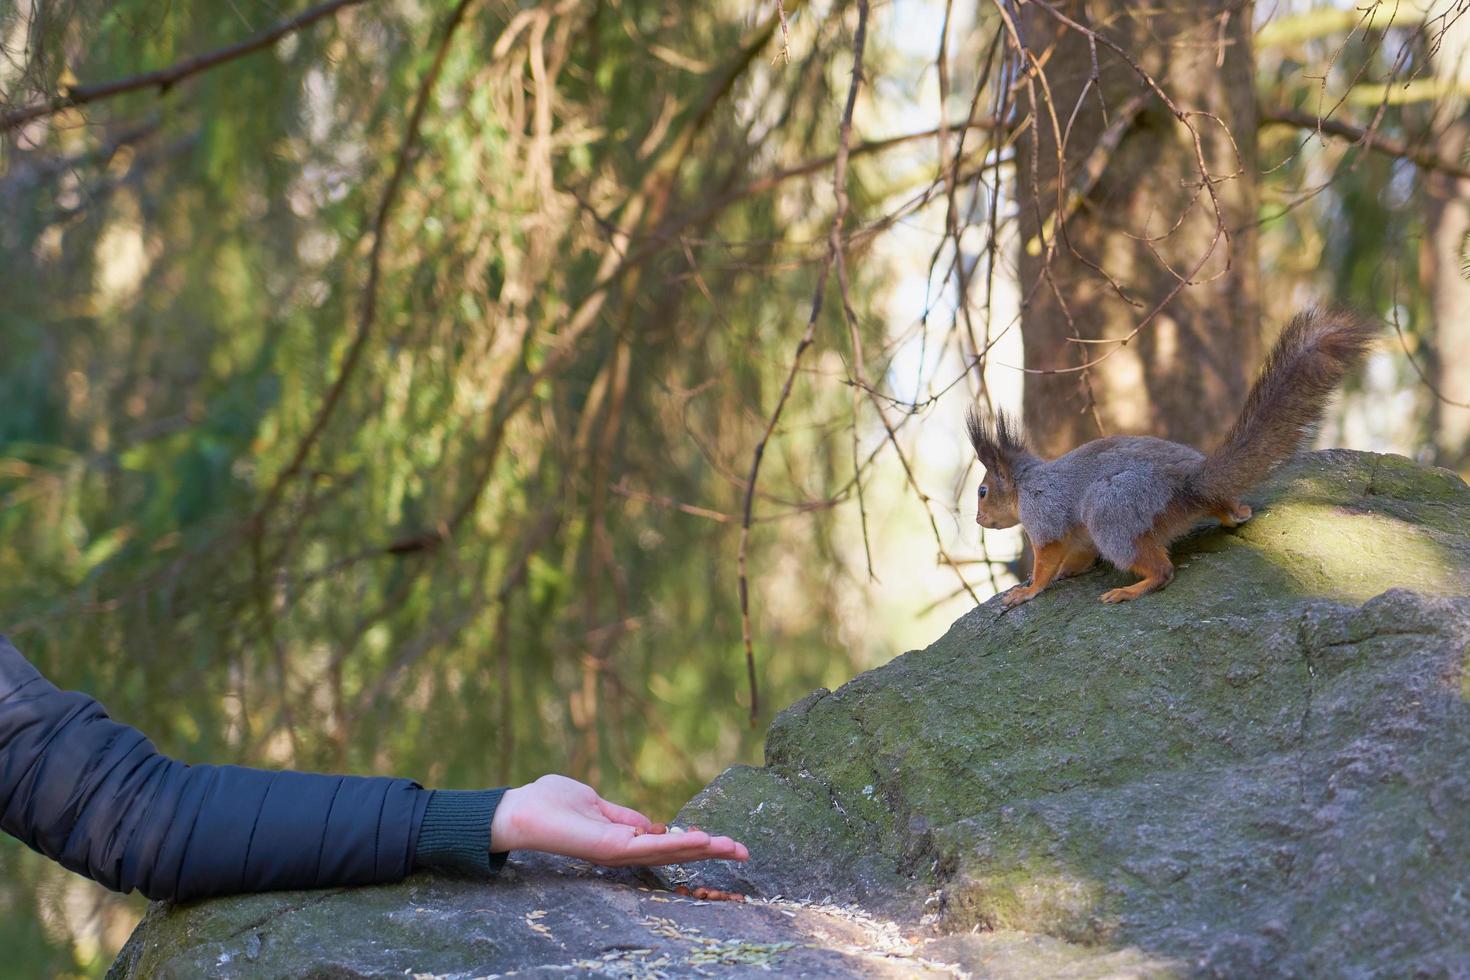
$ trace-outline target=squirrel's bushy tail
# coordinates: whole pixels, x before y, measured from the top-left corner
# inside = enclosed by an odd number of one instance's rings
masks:
[[[1292,455],[1321,420],[1327,400],[1365,353],[1378,330],[1373,323],[1349,311],[1309,308],[1293,317],[1269,355],[1262,372],[1252,388],[1241,414],[1220,446],[1205,461],[1190,483],[1189,494],[1204,505],[1227,504],[1264,479],[1276,465]]]

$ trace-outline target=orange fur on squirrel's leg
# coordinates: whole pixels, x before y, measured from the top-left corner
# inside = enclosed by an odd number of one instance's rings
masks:
[[[1128,601],[1162,588],[1173,578],[1174,569],[1166,550],[1152,535],[1145,535],[1136,542],[1137,556],[1130,568],[1135,574],[1143,576],[1142,580],[1130,586],[1111,590],[1100,596],[1103,603],[1116,603]]]
[[[1090,569],[1099,556],[1097,550],[1089,544],[1074,543],[1069,546],[1056,577],[1059,580],[1079,575]]]
[[[1238,501],[1232,501],[1229,505],[1215,508],[1210,511],[1211,516],[1216,517],[1224,528],[1234,528],[1250,519],[1253,513],[1252,508],[1245,504]]]
[[[1030,600],[1049,585],[1056,578],[1067,555],[1067,545],[1065,541],[1056,541],[1041,546],[1035,549],[1033,563],[1032,577],[1029,584],[1019,585],[1003,594],[1002,603],[1005,608],[1010,608]]]

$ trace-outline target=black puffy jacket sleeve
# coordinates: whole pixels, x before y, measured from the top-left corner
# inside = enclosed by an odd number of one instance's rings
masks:
[[[415,845],[432,793],[409,780],[263,771],[233,766],[187,765],[160,754],[139,731],[111,720],[96,699],[55,688],[0,635],[0,828],[67,868],[123,893],[136,889],[150,898],[184,901],[228,893],[385,882],[402,878],[415,866]]]

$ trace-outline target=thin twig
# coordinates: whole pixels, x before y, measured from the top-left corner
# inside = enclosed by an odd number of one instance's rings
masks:
[[[1371,151],[1407,160],[1424,169],[1470,180],[1470,170],[1460,162],[1446,159],[1427,147],[1415,147],[1393,138],[1385,136],[1374,130],[1284,107],[1277,107],[1260,112],[1260,126],[1289,126],[1349,140]]]
[[[241,42],[178,62],[168,67],[113,81],[94,85],[71,86],[62,94],[38,104],[15,110],[0,116],[0,132],[8,131],[36,119],[55,114],[64,110],[129,92],[155,88],[162,94],[182,80],[269,47],[282,38],[333,14],[345,7],[361,4],[367,0],[329,0],[324,3],[281,21]]]
[[[275,618],[267,575],[268,564],[265,555],[266,520],[280,499],[287,481],[299,472],[341,398],[373,327],[388,219],[408,169],[424,115],[452,39],[473,0],[460,0],[444,25],[433,61],[419,85],[417,97],[407,121],[392,173],[382,195],[374,220],[368,279],[357,334],[338,375],[309,432],[302,438],[290,462],[278,475],[266,497],[247,524],[251,540],[253,591],[257,614],[271,652],[282,695],[282,707],[288,733],[294,744],[295,734],[289,711],[289,668],[274,626]]]
[[[853,43],[854,57],[851,80],[839,128],[838,147],[834,163],[833,186],[837,204],[826,254],[819,271],[806,327],[797,347],[777,401],[763,433],[754,450],[744,493],[741,531],[737,561],[738,591],[744,649],[750,695],[750,723],[755,727],[759,712],[758,688],[749,609],[749,587],[747,571],[748,549],[755,493],[764,452],[790,395],[804,353],[813,344],[828,280],[836,254],[836,247],[847,213],[846,177],[853,110],[861,83],[869,6],[868,0],[858,0],[859,17]]]
[[[388,222],[411,164],[423,118],[446,57],[450,42],[473,0],[460,0],[445,23],[433,61],[420,84],[412,110],[407,120],[392,172],[382,194],[374,217],[367,279],[356,334],[343,360],[336,377],[316,415],[286,465],[276,476],[263,502],[252,517],[252,525],[259,529],[279,501],[287,483],[299,473],[342,398],[374,329]]]
[[[784,0],[776,0],[776,5],[782,39],[782,44],[780,49],[779,56],[786,64],[790,64],[790,32]]]

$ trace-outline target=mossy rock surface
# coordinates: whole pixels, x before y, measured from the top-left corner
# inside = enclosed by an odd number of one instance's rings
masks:
[[[799,976],[830,979],[857,975],[890,978],[953,976],[950,969],[921,955],[922,944],[903,939],[896,926],[852,910],[785,901],[740,903],[698,901],[618,873],[559,859],[535,857],[511,863],[495,882],[417,875],[399,884],[358,889],[266,894],[214,900],[185,907],[152,906],[108,974],[116,980],[192,980],[196,978],[350,980],[365,978],[453,978],[605,976],[618,978]],[[1019,965],[1052,954],[1050,948],[1007,952],[1008,961]]]
[[[1250,498],[1257,515],[1239,530],[1203,530],[1173,548],[1178,574],[1168,590],[1122,606],[1102,605],[1097,596],[1128,578],[1102,569],[1059,584],[1029,604],[1003,614],[995,599],[964,616],[940,641],[787,709],[770,727],[764,768],[730,768],[684,809],[679,820],[743,835],[754,856],[749,866],[690,869],[699,883],[794,896],[832,896],[952,934],[1043,936],[1067,945],[1095,967],[1105,949],[1138,957],[1111,975],[1470,976],[1470,489],[1455,476],[1395,457],[1332,450],[1298,458]],[[964,961],[990,974],[979,953]]]
[[[360,890],[252,896],[151,911],[114,967],[116,977],[639,976],[786,976],[1169,977],[1173,976],[1470,977],[1470,489],[1455,476],[1392,457],[1332,450],[1300,457],[1249,498],[1257,516],[1236,531],[1205,530],[1175,545],[1178,575],[1167,591],[1117,607],[1096,600],[1127,577],[1102,569],[1057,585],[1030,604],[1003,614],[994,600],[970,612],[934,644],[793,705],[770,726],[765,767],[734,767],[717,778],[677,819],[746,840],[753,861],[669,869],[663,878],[734,889],[764,900],[742,905],[696,903],[632,879],[549,858],[515,862],[496,883],[416,877],[400,885]]]

